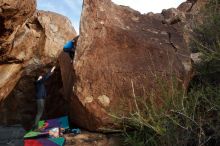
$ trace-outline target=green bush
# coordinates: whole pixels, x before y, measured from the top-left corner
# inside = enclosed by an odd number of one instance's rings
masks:
[[[194,86],[190,91],[187,96],[182,95],[176,92],[178,96],[173,96],[170,100],[166,101],[165,105],[159,109],[153,102],[144,102],[143,98],[139,97],[136,97],[137,107],[136,111],[130,114],[130,116],[121,118],[125,127],[124,132],[125,142],[127,145],[138,146],[155,146],[159,145],[164,146],[172,146],[180,145],[178,146],[191,145],[205,145],[209,144],[212,145],[217,143],[220,136],[220,116],[220,102],[219,98],[220,92],[220,87],[209,85],[204,86]],[[177,98],[179,101],[177,102],[172,100]]]
[[[194,31],[191,43],[192,51],[195,52],[201,52],[203,55],[200,57],[203,61],[201,65],[202,66],[198,66],[198,71],[199,69],[200,74],[204,74],[220,72],[220,0],[211,0],[207,5],[205,9],[201,11],[201,15],[203,16],[203,23],[197,26],[194,30]]]

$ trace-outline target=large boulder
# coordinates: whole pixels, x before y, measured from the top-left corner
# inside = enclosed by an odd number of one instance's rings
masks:
[[[207,4],[208,1],[209,3],[209,0],[187,0],[187,2],[191,2],[193,5],[191,9],[191,12],[194,13],[198,13],[201,9],[203,7],[205,7],[203,6]]]
[[[123,115],[128,113],[134,109],[134,96],[143,97],[147,98],[147,94],[154,89],[156,92],[155,101],[159,106],[161,101],[166,99],[160,99],[160,87],[156,84],[156,80],[163,80],[168,84],[172,82],[172,77],[175,77],[182,88],[186,88],[190,77],[191,68],[190,51],[186,44],[184,39],[183,28],[184,24],[178,21],[171,24],[162,22],[169,17],[177,15],[176,10],[172,10],[171,15],[166,17],[162,14],[148,14],[142,15],[138,12],[131,9],[129,7],[119,6],[111,2],[111,0],[84,0],[83,9],[81,17],[80,36],[76,52],[74,63],[74,87],[69,89],[75,91],[70,101],[71,120],[79,126],[92,130],[100,131],[115,127],[114,121],[109,114]]]
[[[70,21],[66,18],[56,13],[40,11],[36,11],[36,13],[29,19],[27,19],[25,23],[15,33],[11,42],[11,46],[10,52],[3,57],[8,59],[2,60],[0,68],[0,74],[2,75],[0,87],[1,94],[0,96],[0,100],[6,97],[11,91],[20,77],[21,72],[26,71],[28,73],[36,69],[41,67],[46,64],[56,61],[58,57],[62,50],[63,44],[68,40],[76,36],[76,32],[72,27]],[[12,60],[9,59],[12,58]]]
[[[19,29],[15,36],[13,43],[13,48],[10,52],[11,57],[12,56],[16,56],[16,59],[21,60],[22,60],[24,65],[27,66],[34,63],[46,64],[56,60],[59,55],[62,51],[63,46],[67,40],[72,39],[75,35],[76,37],[76,33],[75,31],[71,25],[70,21],[65,17],[59,14],[54,13],[52,12],[40,11],[36,11],[36,13],[29,19],[23,25],[21,29]]]
[[[0,44],[8,40],[10,35],[24,23],[27,19],[28,18],[32,16],[36,9],[36,0],[0,0]],[[0,48],[1,52],[2,50],[3,49],[8,49],[6,48]]]
[[[16,0],[18,1],[10,0],[0,0],[0,70],[1,74],[0,85],[0,102],[2,98],[2,97],[6,97],[10,92],[20,77],[21,73],[20,71],[22,67],[21,65],[17,64],[12,64],[10,65],[6,64],[9,58],[9,60],[11,59],[15,61],[19,61],[18,60],[14,60],[10,55],[8,55],[11,50],[14,37],[17,31],[23,24],[26,20],[32,16],[36,9],[36,1],[34,0]],[[10,78],[14,78],[11,81]]]
[[[2,46],[7,43],[11,47],[4,56],[1,61],[0,70],[1,77],[0,82],[0,102],[1,100],[0,109],[0,121],[5,124],[12,123],[10,124],[20,123],[27,126],[33,121],[36,110],[34,81],[35,76],[43,72],[46,73],[53,65],[57,65],[57,59],[62,51],[64,43],[76,36],[76,32],[67,18],[61,15],[55,13],[42,11],[36,11],[30,18],[26,18],[21,25],[10,37],[10,41],[1,43]],[[55,73],[51,78],[46,85],[48,92],[47,104],[46,107],[45,118],[67,114],[68,102],[63,98],[62,81],[59,66]],[[6,37],[2,36],[0,37],[4,38]]]

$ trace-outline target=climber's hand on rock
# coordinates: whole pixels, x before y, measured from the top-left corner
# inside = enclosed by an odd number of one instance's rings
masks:
[[[52,70],[51,68],[51,73],[54,72],[54,71],[56,67],[57,66],[53,66]]]

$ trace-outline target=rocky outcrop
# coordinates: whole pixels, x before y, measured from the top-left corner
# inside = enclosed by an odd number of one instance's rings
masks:
[[[17,1],[11,0],[0,0],[0,43],[2,43],[6,41],[10,41],[10,37],[27,19],[28,18],[32,16],[36,9],[36,1],[34,0],[15,0]],[[1,49],[1,54],[2,56],[2,52],[8,51],[6,50],[8,49],[1,46],[0,51]],[[6,46],[8,47],[5,43]]]
[[[10,80],[14,78],[20,79],[19,74],[25,70],[25,71],[29,72],[33,70],[51,62],[55,61],[62,50],[62,47],[65,41],[75,36],[76,34],[75,30],[71,26],[70,21],[60,15],[50,12],[37,11],[34,15],[23,24],[21,28],[16,31],[11,42],[11,48],[9,52],[5,55],[1,61],[1,67],[0,74],[2,74],[0,90],[1,94],[0,99],[2,99],[7,96],[14,87],[14,84],[10,82],[16,82],[16,80]],[[26,68],[21,70],[20,68]],[[17,63],[16,65],[12,63]],[[13,70],[10,69],[13,68]]]
[[[45,72],[49,70],[51,66],[49,63],[48,65],[43,67],[43,69],[37,69],[32,71],[28,74],[23,73],[18,82],[11,92],[10,93],[5,99],[1,101],[0,108],[0,116],[1,114],[0,121],[1,119],[0,124],[4,124],[8,125],[13,124],[22,124],[25,128],[29,128],[32,126],[34,118],[35,118],[36,112],[37,107],[36,107],[34,79],[36,74],[37,74],[43,70]],[[67,114],[68,108],[68,102],[63,98],[62,91],[62,81],[60,72],[59,67],[46,83],[46,85],[48,96],[46,99],[45,114],[44,112],[43,118],[54,118],[54,117],[62,115]],[[13,80],[15,79],[10,79]]]
[[[71,63],[71,60],[68,54],[63,52],[64,53],[61,53],[58,59],[60,68],[61,69],[61,73],[63,85],[63,94],[65,99],[70,101],[73,94],[74,75],[74,70]]]
[[[0,4],[2,10],[0,17],[4,17],[1,22],[5,26],[0,28],[4,30],[0,36],[1,40],[0,46],[1,51],[0,56],[0,72],[1,76],[0,81],[0,121],[5,124],[12,123],[21,123],[25,125],[30,124],[34,117],[36,111],[34,98],[35,94],[34,84],[33,84],[35,76],[42,72],[46,73],[52,65],[57,65],[57,59],[62,51],[63,46],[66,41],[76,36],[76,33],[69,20],[63,16],[55,13],[42,11],[35,11],[36,3],[35,1],[6,1],[2,0]],[[67,112],[68,104],[66,100],[64,100],[62,90],[62,81],[59,66],[55,73],[47,83],[47,87],[49,94],[48,101],[46,107],[48,112],[45,112],[45,117],[51,117],[54,115],[60,115]]]
[[[163,100],[167,97],[163,97],[160,92],[161,87],[156,83],[160,79],[170,86],[173,81],[174,76],[182,88],[187,88],[191,75],[191,67],[190,50],[187,46],[185,38],[184,28],[187,20],[185,12],[191,10],[195,3],[188,1],[185,7],[180,8],[182,11],[175,9],[164,10],[161,14],[155,14],[151,13],[143,15],[127,7],[116,5],[109,0],[84,0],[82,15],[81,14],[80,36],[76,52],[74,63],[74,86],[65,92],[74,93],[71,98],[70,103],[71,120],[78,125],[91,130],[101,131],[117,126],[114,122],[109,114],[120,115],[125,115],[134,109],[134,97],[141,97],[148,98],[150,93],[154,92],[154,101],[160,106]],[[70,87],[73,84],[69,83]]]
[[[56,59],[62,50],[62,47],[65,41],[75,36],[76,34],[75,30],[71,26],[70,21],[60,15],[50,12],[37,11],[34,16],[33,16],[24,23],[21,28],[19,28],[13,36],[11,43],[11,48],[9,52],[3,56],[4,60],[1,60],[1,67],[0,74],[2,74],[0,90],[1,92],[0,99],[2,99],[8,95],[13,88],[15,84],[10,82],[16,82],[16,80],[11,80],[11,78],[15,78],[20,79],[19,75],[22,71],[26,70],[28,72],[56,60]],[[26,68],[22,70],[18,68]],[[11,61],[10,58],[14,58]],[[17,63],[16,65],[12,63]]]
[[[26,64],[30,64],[33,62],[40,62],[38,61],[44,62],[44,64],[56,59],[61,52],[64,44],[66,40],[71,38],[75,36],[76,34],[75,29],[74,31],[72,27],[70,21],[66,18],[58,14],[50,12],[38,11],[23,25],[23,26],[16,34],[13,43],[13,48],[11,52],[10,51],[10,55],[15,56],[19,60],[23,60]],[[24,40],[29,40],[25,42]]]
[[[14,36],[17,31],[21,26],[28,18],[32,16],[36,9],[36,2],[35,0],[31,0],[27,2],[27,0],[24,1],[20,0],[16,1],[10,0],[1,0],[0,3],[0,65],[0,70],[1,74],[0,85],[0,99],[1,101],[2,97],[6,97],[9,92],[10,94],[10,92],[17,81],[20,77],[21,71],[20,73],[21,67],[21,65],[15,64],[8,66],[10,65],[4,65],[4,60],[12,59],[13,60],[11,56],[9,55],[8,55],[12,47],[12,42],[14,38]],[[9,78],[13,78],[15,80],[10,80],[9,82]],[[15,60],[13,61],[18,61],[19,60]],[[4,90],[3,88],[4,85]]]
[[[187,1],[180,4],[177,9],[180,11],[185,12],[191,12],[189,13],[194,14],[198,12],[199,12],[199,11],[201,8],[202,7],[206,4],[208,0],[187,0]]]
[[[59,66],[54,74],[47,83],[48,95],[46,109],[44,118],[47,118],[69,113],[72,122],[81,127],[96,131],[102,131],[118,127],[110,115],[124,116],[135,108],[134,102],[134,98],[139,97],[143,97],[143,101],[153,94],[153,101],[160,107],[165,99],[161,92],[161,87],[157,81],[165,81],[164,86],[172,87],[173,77],[178,81],[178,88],[186,89],[191,76],[191,67],[190,50],[187,46],[188,35],[184,30],[189,28],[188,21],[192,19],[191,13],[196,13],[199,8],[204,4],[204,0],[189,0],[182,4],[176,9],[163,10],[161,14],[156,14],[150,13],[142,15],[138,12],[126,7],[116,5],[109,0],[84,0],[79,39],[74,62],[72,65],[66,53],[61,53],[64,42],[76,36],[76,32],[72,27],[69,21],[64,17],[54,13],[35,10],[36,4],[35,0],[24,1],[0,0],[0,27],[1,31],[0,38],[0,72],[1,76],[0,81],[0,124],[6,124],[21,123],[24,125],[30,125],[34,117],[36,111],[34,97],[34,77],[40,73],[48,71],[52,65],[58,64],[57,59],[59,55]]]

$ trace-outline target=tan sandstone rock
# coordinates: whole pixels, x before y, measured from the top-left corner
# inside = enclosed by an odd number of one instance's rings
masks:
[[[27,18],[31,17],[35,11],[36,9],[36,1],[34,0],[0,0],[0,40],[0,45],[3,41],[7,41],[10,35],[27,20]],[[1,47],[0,49],[2,49]],[[6,47],[5,49],[7,49]]]
[[[155,90],[155,102],[160,106],[162,100],[167,100],[159,93],[161,87],[157,85],[156,80],[165,80],[168,85],[172,82],[173,75],[177,78],[179,86],[186,89],[191,76],[191,69],[190,51],[187,45],[187,35],[184,31],[188,22],[191,18],[191,11],[196,12],[204,4],[202,0],[188,0],[186,4],[178,9],[171,9],[165,10],[160,14],[156,14],[150,13],[142,15],[138,12],[127,7],[115,5],[109,0],[84,0],[81,22],[80,36],[76,52],[74,63],[70,65],[70,59],[66,53],[61,53],[64,42],[71,39],[77,35],[69,21],[64,17],[54,13],[39,11],[35,11],[36,2],[33,0],[16,1],[12,0],[0,0],[0,73],[1,77],[0,82],[0,124],[10,124],[21,123],[24,125],[30,125],[34,118],[36,110],[34,98],[35,94],[34,87],[34,77],[43,70],[45,72],[49,70],[52,65],[56,64],[59,55],[59,67],[57,68],[54,75],[49,79],[46,85],[49,95],[47,99],[46,111],[43,118],[50,118],[68,113],[71,117],[71,122],[81,127],[97,131],[104,131],[113,128],[118,128],[118,126],[109,114],[125,115],[134,109],[134,96],[147,98],[149,93]],[[106,139],[99,141],[106,145]],[[81,138],[77,138],[75,142],[81,142]],[[82,138],[86,139],[87,135]]]
[[[89,130],[102,131],[113,128],[119,128],[110,115],[122,116],[127,114],[134,109],[134,96],[148,98],[149,94],[154,92],[154,101],[160,106],[163,100],[166,100],[166,97],[161,96],[161,88],[157,83],[158,79],[164,81],[168,86],[172,86],[173,79],[172,76],[176,78],[181,88],[186,89],[193,74],[190,56],[190,50],[187,43],[188,35],[186,29],[190,29],[187,22],[192,19],[193,14],[197,9],[201,8],[204,3],[200,5],[200,1],[190,1],[176,9],[171,9],[165,10],[160,14],[156,14],[150,13],[142,15],[138,12],[133,10],[128,7],[116,5],[109,0],[84,0],[83,10],[81,15],[80,36],[76,52],[74,63],[73,77],[70,77],[74,83],[73,88],[69,88],[66,92],[71,99],[70,114],[72,122]],[[71,87],[73,83],[68,83]]]
[[[73,29],[69,20],[62,16],[51,12],[37,11],[34,15],[23,24],[21,28],[19,28],[14,36],[11,51],[6,55],[17,59],[17,60],[23,61],[16,66],[24,67],[22,68],[24,69],[19,71],[25,71],[28,73],[47,64],[55,61],[58,57],[62,50],[63,46],[67,40],[72,39],[76,34],[75,30]],[[11,77],[8,77],[10,75],[12,76],[18,73],[17,71],[10,71],[9,75],[7,74],[7,80],[2,72],[6,69],[0,69],[0,73],[4,79],[4,82],[9,82],[11,79]],[[3,96],[0,96],[0,100],[4,98],[11,92],[9,92]],[[4,67],[8,67],[5,64]],[[5,63],[10,63],[9,61]]]
[[[80,36],[76,52],[76,56],[74,62],[75,73],[73,90],[74,94],[70,100],[71,104],[70,109],[72,122],[82,127],[92,130],[102,131],[107,128],[117,127],[109,114],[126,114],[134,108],[133,103],[133,95],[147,98],[147,93],[154,89],[160,91],[156,83],[156,77],[166,81],[169,85],[172,76],[176,76],[181,84],[186,88],[191,68],[190,51],[185,42],[183,32],[183,25],[180,21],[171,25],[162,23],[162,19],[168,19],[161,15],[157,15],[154,19],[154,14],[150,14],[142,15],[138,12],[126,7],[116,5],[109,0],[85,0],[84,2],[81,20]],[[155,97],[155,101],[160,105],[160,98],[158,93],[158,97]]]
[[[19,123],[30,126],[31,122],[33,121],[36,110],[34,81],[35,76],[42,72],[46,73],[54,64],[55,66],[58,57],[62,51],[64,43],[77,35],[69,20],[65,17],[56,13],[41,11],[35,11],[36,3],[34,0],[28,1],[10,1],[0,0],[0,7],[2,10],[0,17],[2,20],[4,17],[4,27],[0,28],[5,30],[3,32],[0,36],[1,39],[0,46],[3,51],[0,54],[0,76],[1,74],[0,83],[0,124],[15,124]],[[67,114],[68,108],[68,102],[64,100],[62,87],[63,87],[61,75],[59,67],[57,67],[56,71],[48,81],[46,85],[48,91],[48,95],[46,109],[47,112],[43,113],[45,118],[50,118],[55,115],[57,116]],[[8,48],[4,47],[8,46]]]

